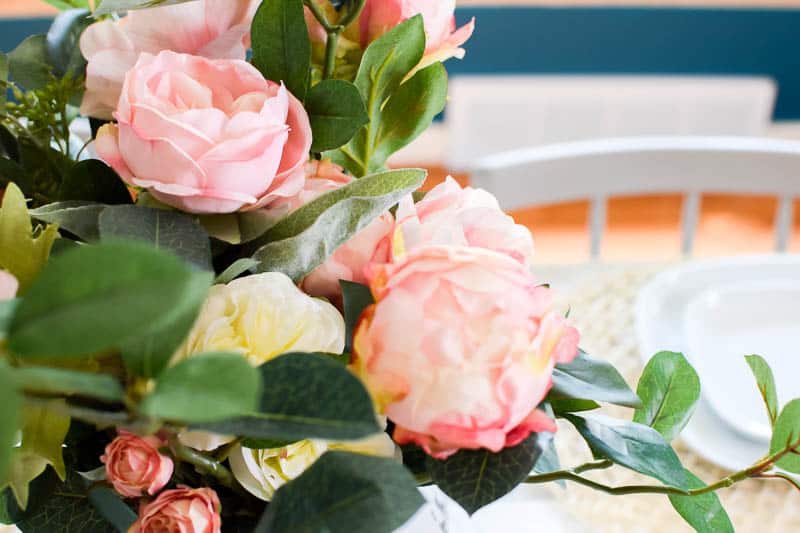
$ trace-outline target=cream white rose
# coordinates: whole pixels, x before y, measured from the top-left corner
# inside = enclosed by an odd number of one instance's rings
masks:
[[[291,279],[280,273],[270,272],[240,278],[225,285],[213,285],[196,323],[183,346],[176,355],[175,360],[182,360],[194,354],[215,351],[227,351],[244,354],[253,365],[259,365],[285,353],[292,352],[318,352],[341,353],[344,348],[345,328],[343,317],[335,307],[326,301],[308,296],[295,286]]]

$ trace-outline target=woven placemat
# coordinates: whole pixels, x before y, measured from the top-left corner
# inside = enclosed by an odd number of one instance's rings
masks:
[[[651,266],[628,266],[587,275],[558,294],[559,304],[570,306],[570,316],[582,333],[581,346],[594,356],[605,358],[617,367],[630,384],[635,384],[643,370],[634,330],[634,302],[639,289],[661,268]],[[665,495],[613,496],[569,483],[566,490],[552,487],[565,509],[594,530],[611,533],[651,533],[692,531],[674,511]],[[779,533],[800,532],[800,493],[787,484],[777,480],[747,480],[718,492],[738,533]],[[570,425],[559,421],[558,449],[564,466],[577,465],[592,458],[582,439]],[[693,453],[678,440],[675,446],[684,465],[706,482],[713,482],[730,474]],[[626,469],[616,466],[612,469],[585,474],[593,479],[614,486],[654,482]],[[602,408],[610,416],[631,417],[630,410],[611,406]]]

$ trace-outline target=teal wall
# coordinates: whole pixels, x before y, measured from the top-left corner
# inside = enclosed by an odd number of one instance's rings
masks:
[[[779,86],[779,96],[774,117],[779,120],[800,120],[800,10],[789,9],[602,8],[464,7],[457,11],[460,24],[473,16],[477,18],[475,34],[467,46],[467,56],[463,61],[451,60],[447,66],[452,75],[489,73],[520,74],[534,73],[579,74],[601,73],[615,74],[767,75],[776,80]],[[9,51],[26,35],[46,31],[48,19],[0,19],[0,50]]]

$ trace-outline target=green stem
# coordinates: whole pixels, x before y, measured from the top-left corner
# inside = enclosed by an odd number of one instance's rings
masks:
[[[176,435],[171,435],[168,442],[170,450],[175,458],[193,465],[199,473],[213,476],[223,485],[234,490],[238,490],[239,486],[230,470],[219,462],[182,444]]]
[[[334,32],[335,26],[329,23],[325,14],[318,5],[315,0],[304,0],[304,5],[308,7],[311,12],[317,20],[327,33]]]
[[[350,25],[354,21],[357,19],[364,7],[366,0],[356,0],[352,7],[339,21],[339,26],[343,29]]]
[[[336,50],[338,45],[339,31],[332,31],[328,33],[327,38],[324,69],[323,72],[323,79],[328,79],[333,77],[335,71],[336,57]]]

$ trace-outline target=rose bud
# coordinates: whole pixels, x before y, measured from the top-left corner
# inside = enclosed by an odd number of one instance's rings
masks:
[[[154,436],[141,437],[125,431],[120,431],[118,436],[107,446],[101,460],[105,466],[107,479],[118,493],[125,497],[132,498],[139,497],[145,494],[154,495],[168,483],[173,473],[173,461],[169,457],[159,453],[158,448],[165,444],[162,440]]]

